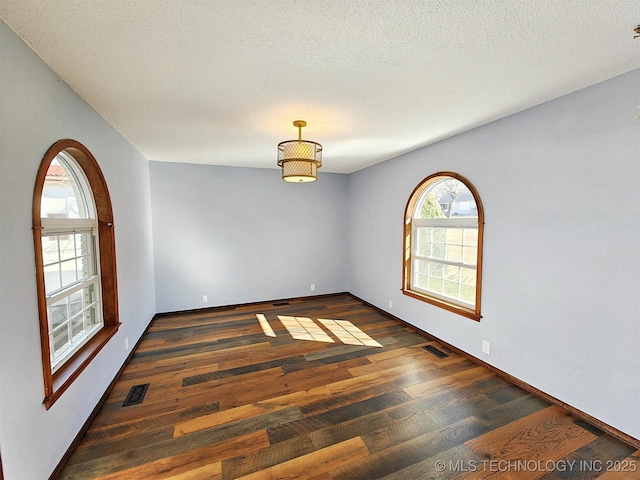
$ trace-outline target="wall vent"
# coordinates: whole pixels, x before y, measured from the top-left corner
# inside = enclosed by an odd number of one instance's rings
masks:
[[[130,390],[122,406],[127,406],[142,403],[149,386],[148,382],[147,384],[133,386]]]
[[[450,355],[441,350],[431,345],[426,345],[428,346],[423,346],[422,348],[439,358],[445,358],[449,356]]]
[[[279,306],[291,305],[290,304],[289,302],[280,302],[278,303],[274,303],[272,304],[274,307]]]

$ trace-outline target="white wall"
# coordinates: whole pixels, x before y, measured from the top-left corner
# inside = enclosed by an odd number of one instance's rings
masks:
[[[349,176],[349,288],[352,293],[630,435],[640,439],[640,146],[639,123],[635,118],[640,112],[640,69],[356,173]],[[486,213],[481,323],[475,322],[401,294],[402,217],[406,202],[414,187],[429,174],[446,170],[456,171],[470,180],[477,187]],[[491,341],[491,357],[481,353],[481,338]]]
[[[157,312],[163,312],[346,291],[348,287],[347,276],[347,219],[346,215],[347,175],[319,173],[319,181],[308,184],[291,184],[282,181],[278,170],[150,162],[156,282]],[[208,303],[202,304],[201,295],[207,295]],[[315,284],[316,290],[310,291],[310,284]]]
[[[155,312],[153,261],[151,230],[148,162],[49,69],[4,23],[0,22],[0,106],[0,371],[0,446],[5,478],[25,480],[48,478],[126,358],[124,338],[129,336],[130,345],[134,345]],[[106,178],[112,201],[115,220],[120,318],[122,325],[118,333],[74,383],[48,411],[43,406],[43,387],[31,219],[32,197],[37,170],[45,152],[54,142],[63,138],[72,138],[81,142],[94,154]]]

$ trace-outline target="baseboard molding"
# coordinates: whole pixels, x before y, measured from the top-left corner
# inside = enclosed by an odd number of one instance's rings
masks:
[[[72,442],[50,476],[48,480],[57,480],[60,476],[66,464],[77,448],[85,434],[88,430],[95,419],[100,410],[104,405],[109,396],[123,372],[133,356],[142,339],[147,332],[153,320],[154,316],[149,322],[135,344],[131,349],[128,355],[120,368],[110,383],[98,402]]]
[[[211,306],[199,308],[167,312],[156,313],[154,318],[161,318],[165,316],[200,314],[206,313],[210,311],[213,312],[226,309],[229,309],[249,307],[261,304],[270,303],[289,302],[303,300],[318,299],[341,295],[351,295],[350,293],[345,291],[346,292],[340,292],[321,294],[306,296],[275,299],[270,299],[252,302],[237,304],[232,304],[215,306]]]
[[[572,406],[504,371],[458,348],[426,331],[422,330],[414,325],[350,293],[350,295],[379,312],[391,318],[404,324],[431,339],[475,363],[487,368],[506,380],[535,395],[544,399],[553,404],[565,409],[577,417],[624,442],[637,449],[640,449],[640,440],[627,434],[604,422]]]

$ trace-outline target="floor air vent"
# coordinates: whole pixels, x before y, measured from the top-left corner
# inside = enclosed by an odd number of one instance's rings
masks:
[[[275,303],[271,304],[275,307],[276,306],[281,306],[290,305],[290,303],[288,302],[281,302],[279,303]]]
[[[122,406],[127,406],[142,403],[149,386],[148,382],[147,384],[139,385],[132,387],[125,400]]]
[[[439,358],[445,358],[449,356],[448,354],[441,350],[431,345],[429,345],[422,347],[422,348]]]

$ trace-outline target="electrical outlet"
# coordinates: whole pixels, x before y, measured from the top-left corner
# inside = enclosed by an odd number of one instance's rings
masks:
[[[208,298],[207,295],[202,295],[202,303],[206,303],[208,302]]]
[[[124,342],[125,346],[125,350],[128,351],[129,349],[129,341],[128,337],[125,337]]]
[[[492,353],[490,353],[491,351],[490,342],[485,340],[482,340],[482,352],[486,354],[486,355],[490,355]]]
[[[310,289],[311,291],[315,291],[316,290],[316,286],[315,284],[311,284]]]
[[[389,309],[392,309],[393,307],[393,305],[392,300],[389,300],[388,303]]]

